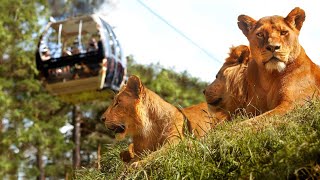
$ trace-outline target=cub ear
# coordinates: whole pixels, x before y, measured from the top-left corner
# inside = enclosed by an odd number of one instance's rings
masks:
[[[133,95],[138,98],[139,96],[140,98],[140,95],[143,89],[144,88],[142,83],[140,79],[138,79],[140,78],[134,75],[133,75],[129,77],[126,87],[126,89],[128,89],[132,94]]]
[[[302,27],[303,23],[305,20],[305,12],[304,10],[299,8],[300,7],[297,7],[295,8],[289,13],[285,19],[285,21],[293,27],[295,27],[298,31],[299,29],[299,32]]]
[[[243,34],[247,37],[250,30],[252,30],[253,27],[256,22],[257,21],[252,18],[246,15],[241,15],[239,16],[238,17],[238,23],[237,23],[239,28],[242,30]]]

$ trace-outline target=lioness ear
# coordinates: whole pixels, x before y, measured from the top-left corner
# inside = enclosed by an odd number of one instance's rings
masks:
[[[305,11],[301,9],[298,7],[297,7],[293,9],[288,15],[285,19],[285,21],[293,27],[295,27],[298,31],[299,29],[299,32],[302,27],[303,23],[305,19]]]
[[[141,81],[138,76],[133,75],[129,77],[126,87],[132,94],[133,95],[138,98],[139,96],[140,98],[140,95],[143,89],[143,85]]]
[[[252,18],[246,15],[241,15],[239,16],[238,17],[238,26],[242,31],[245,36],[248,36],[249,31],[252,30],[253,27],[256,22],[257,21]]]

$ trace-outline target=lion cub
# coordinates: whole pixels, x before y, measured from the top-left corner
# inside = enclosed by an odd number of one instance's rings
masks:
[[[197,137],[204,136],[215,124],[215,119],[209,117],[206,112],[207,110],[207,106],[205,102],[182,110],[172,105],[165,101],[159,96],[144,86],[141,81],[137,76],[131,76],[126,84],[115,97],[112,103],[105,112],[102,117],[108,129],[113,130],[116,134],[117,140],[121,140],[128,136],[132,137],[133,143],[129,145],[128,151],[124,151],[120,155],[123,161],[128,162],[138,160],[140,155],[146,151],[156,151],[160,147],[179,142],[184,136],[186,132],[193,133]]]

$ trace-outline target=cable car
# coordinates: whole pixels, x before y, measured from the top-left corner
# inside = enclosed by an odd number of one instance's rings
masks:
[[[38,45],[36,53],[36,59],[37,69],[41,72],[39,76],[44,83],[47,90],[56,95],[63,97],[69,101],[73,98],[77,98],[87,96],[99,97],[100,91],[105,89],[118,91],[121,86],[124,82],[126,78],[126,62],[119,42],[111,26],[100,16],[96,14],[70,18],[62,21],[54,22],[49,22],[41,36]],[[85,95],[79,96],[79,93],[88,93]]]

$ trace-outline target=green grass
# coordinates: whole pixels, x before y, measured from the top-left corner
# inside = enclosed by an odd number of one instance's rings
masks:
[[[247,179],[251,178],[258,179],[296,179],[319,178],[320,174],[320,101],[310,101],[303,107],[299,107],[286,115],[281,117],[273,117],[263,122],[259,129],[251,127],[245,127],[239,124],[240,119],[221,125],[208,134],[206,138],[198,140],[189,137],[176,146],[171,148],[164,154],[159,156],[151,162],[149,162],[144,166],[134,169],[121,162],[119,158],[119,152],[127,147],[121,142],[104,154],[102,163],[103,167],[100,171],[93,169],[83,169],[77,172],[76,179],[197,179]]]

